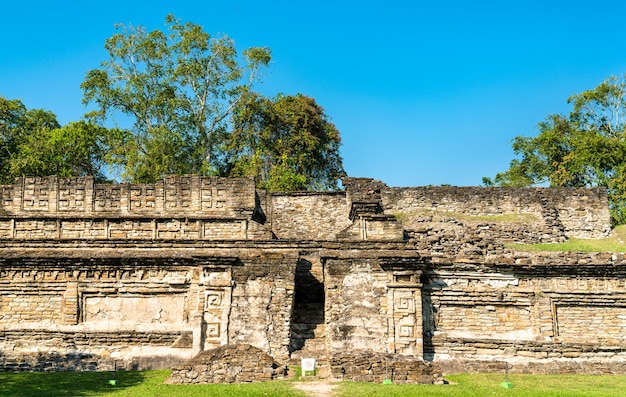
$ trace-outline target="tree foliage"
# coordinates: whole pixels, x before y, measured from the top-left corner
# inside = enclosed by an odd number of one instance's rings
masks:
[[[56,117],[52,112],[40,109],[27,109],[20,100],[10,100],[0,97],[0,166],[0,183],[12,183],[15,177],[22,175],[44,176],[55,175],[68,177],[90,175],[99,180],[105,179],[102,169],[109,160],[110,149],[119,139],[121,131],[114,129],[109,130],[89,123],[85,121],[81,121],[62,126],[57,122]]]
[[[55,175],[64,177],[81,176],[93,176],[98,180],[106,180],[103,172],[109,160],[109,154],[118,137],[114,134],[122,132],[115,129],[110,130],[84,121],[70,123],[60,128],[39,130],[36,134],[29,134],[19,147],[19,153],[11,163],[11,175],[33,175],[42,176]]]
[[[0,171],[5,181],[11,182],[14,176],[25,174],[39,176],[53,175],[66,176],[92,175],[99,179],[105,178],[101,171],[105,165],[116,169],[124,180],[148,184],[168,174],[192,174],[234,176],[254,175],[260,186],[272,191],[317,190],[337,188],[339,178],[345,174],[339,152],[340,134],[314,99],[301,95],[279,95],[270,100],[252,91],[252,85],[271,60],[269,48],[255,47],[238,53],[232,40],[226,36],[211,36],[198,25],[182,22],[168,14],[165,30],[148,31],[142,27],[117,25],[118,32],[104,42],[109,57],[101,66],[88,72],[82,84],[84,104],[91,107],[84,120],[60,126],[51,112],[40,110],[27,110],[20,101],[0,100]],[[130,126],[124,129],[104,127],[119,123]]]
[[[170,14],[166,18],[166,32],[155,30],[148,32],[146,28],[118,25],[119,32],[106,40],[105,46],[110,58],[101,64],[101,68],[89,71],[81,86],[84,92],[84,103],[95,105],[95,110],[87,116],[100,123],[113,119],[121,113],[133,121],[131,132],[119,146],[118,155],[125,168],[123,177],[128,180],[140,182],[151,182],[164,175],[192,173],[209,174],[216,173],[220,155],[216,151],[223,142],[227,129],[228,116],[270,61],[270,52],[268,48],[256,47],[243,51],[241,63],[233,41],[226,36],[212,37],[199,26],[192,23],[182,23]]]
[[[231,176],[251,175],[256,177],[258,186],[273,191],[324,190],[337,188],[339,178],[345,175],[339,150],[341,141],[339,132],[314,99],[301,94],[293,96],[280,94],[272,99],[263,97],[255,93],[250,93],[237,106],[233,115],[233,130],[228,138],[226,146],[226,173]]]
[[[508,170],[496,175],[494,179],[484,178],[484,183],[505,186],[529,186],[546,183],[552,186],[602,186],[607,188],[610,206],[614,223],[626,223],[626,82],[625,77],[612,76],[593,89],[574,95],[567,100],[574,107],[568,115],[557,114],[549,116],[538,125],[539,133],[536,137],[516,137],[513,142],[513,150],[518,157],[512,161]]]
[[[50,112],[42,110],[28,110],[20,100],[10,100],[0,96],[0,182],[5,183],[12,183],[15,175],[12,171],[12,164],[14,160],[20,156],[20,149],[24,141],[35,132],[40,131],[54,129],[60,127],[56,119],[56,116]]]

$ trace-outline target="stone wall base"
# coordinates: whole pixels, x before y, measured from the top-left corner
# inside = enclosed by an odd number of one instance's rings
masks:
[[[274,361],[272,357],[255,347],[244,344],[237,345],[227,345],[211,350],[202,352],[186,363],[172,368],[172,374],[166,383],[175,384],[198,384],[221,383],[240,383],[269,381],[284,375],[286,371],[286,367],[279,367]]]
[[[52,372],[75,371],[111,371],[115,369],[122,370],[149,370],[168,369],[184,362],[184,358],[173,356],[146,356],[123,359],[116,359],[98,354],[80,353],[63,354],[55,352],[38,352],[36,353],[22,353],[14,354],[0,353],[0,371],[11,372]]]
[[[462,373],[494,373],[499,372],[504,374],[507,364],[509,373],[530,374],[578,374],[601,375],[626,375],[626,361],[556,359],[527,362],[496,360],[469,360],[447,359],[435,361],[444,375]]]
[[[438,364],[424,361],[413,357],[393,354],[386,354],[370,352],[332,354],[331,365],[332,377],[337,380],[347,380],[361,382],[370,382],[381,383],[387,379],[395,383],[425,384],[442,383],[443,379]]]

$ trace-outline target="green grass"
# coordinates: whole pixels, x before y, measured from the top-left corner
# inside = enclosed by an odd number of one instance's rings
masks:
[[[341,383],[336,393],[336,397],[348,397],[357,396],[380,397],[437,396],[466,397],[504,396],[545,397],[596,397],[603,397],[622,396],[626,395],[626,376],[555,375],[510,375],[509,380],[513,385],[513,389],[504,389],[499,385],[505,380],[502,374],[464,374],[447,376],[446,379],[454,383],[447,385],[389,385],[345,382]]]
[[[616,242],[606,241],[609,239],[598,240],[570,239],[562,243],[523,244],[507,244],[506,246],[520,251],[539,252],[543,252],[547,251],[554,252],[622,252],[626,251],[626,245]]]
[[[197,396],[244,397],[260,396],[269,397],[303,397],[307,395],[302,392],[294,389],[289,381],[280,381],[260,383],[213,385],[168,385],[163,382],[169,377],[170,371],[118,371],[116,387],[109,385],[109,380],[113,378],[113,372],[72,372],[50,373],[0,373],[0,396],[23,397],[75,397],[92,396],[115,397],[193,397]]]
[[[19,374],[0,373],[0,396],[24,397],[29,396],[92,396],[115,397],[119,396],[154,397],[263,396],[303,397],[307,395],[293,388],[293,382],[287,381],[247,384],[203,385],[167,385],[163,383],[169,375],[169,371],[119,371],[117,375],[117,386],[111,386],[107,383],[114,375],[110,372],[23,373]],[[340,382],[333,393],[333,397],[352,397],[369,396],[373,397],[444,396],[460,397],[509,396],[542,397],[571,396],[599,397],[624,396],[626,388],[626,376],[552,375],[511,375],[509,381],[515,386],[511,389],[503,389],[500,385],[504,380],[503,374],[451,375],[445,378],[453,383],[446,385],[386,385],[370,383]]]
[[[577,239],[572,238],[562,243],[528,244],[507,244],[506,247],[515,249],[521,251],[539,252],[544,251],[558,251],[581,252],[626,252],[626,225],[622,225],[616,227],[613,231],[612,236],[608,238],[595,240]]]

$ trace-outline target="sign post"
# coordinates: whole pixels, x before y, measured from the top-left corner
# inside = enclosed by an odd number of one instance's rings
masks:
[[[315,375],[316,365],[316,360],[313,358],[302,358],[301,361],[302,374],[303,376],[307,376],[307,372],[313,372],[313,376]]]

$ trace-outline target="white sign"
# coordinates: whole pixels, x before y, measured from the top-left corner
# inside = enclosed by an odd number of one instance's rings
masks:
[[[313,358],[302,358],[301,361],[302,372],[309,371],[315,371],[316,363],[315,359]]]

